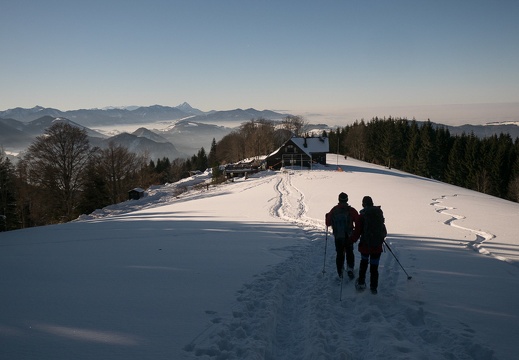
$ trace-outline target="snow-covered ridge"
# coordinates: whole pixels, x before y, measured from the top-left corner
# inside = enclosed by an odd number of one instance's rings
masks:
[[[512,125],[519,126],[519,121],[505,121],[501,122],[491,122],[483,125],[491,126],[508,125]]]

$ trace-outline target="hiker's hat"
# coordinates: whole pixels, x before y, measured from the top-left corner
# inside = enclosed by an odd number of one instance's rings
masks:
[[[344,203],[348,202],[348,195],[346,193],[342,192],[341,192],[338,197],[339,202]]]
[[[363,207],[372,206],[374,205],[372,198],[369,196],[364,196],[362,201],[362,205]]]

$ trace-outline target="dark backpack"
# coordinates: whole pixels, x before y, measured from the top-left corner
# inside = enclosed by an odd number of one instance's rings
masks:
[[[350,206],[338,206],[334,208],[331,218],[333,233],[335,238],[344,240],[349,238],[352,234],[353,230],[353,223],[350,214]]]
[[[363,224],[363,229],[361,237],[361,242],[369,247],[378,247],[383,243],[384,239],[387,234],[386,229],[384,222],[385,222],[383,212],[379,206],[371,206],[362,210]]]

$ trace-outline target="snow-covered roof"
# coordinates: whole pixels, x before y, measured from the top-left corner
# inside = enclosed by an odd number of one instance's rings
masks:
[[[137,187],[129,191],[132,192],[137,192],[141,193],[146,191],[145,190],[139,187]]]
[[[325,137],[310,137],[306,138],[296,137],[289,139],[302,150],[307,154],[310,155],[313,153],[329,153],[329,139]],[[306,147],[305,145],[306,142]]]
[[[286,142],[291,141],[302,150],[309,156],[313,153],[329,153],[329,139],[324,137],[310,137],[306,138],[306,142],[307,146],[304,146],[305,142],[305,138],[297,137],[293,137]],[[273,155],[277,153],[282,148],[278,148],[264,158],[268,158]]]

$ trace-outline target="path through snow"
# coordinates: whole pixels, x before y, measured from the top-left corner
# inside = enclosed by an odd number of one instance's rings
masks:
[[[355,291],[352,281],[344,280],[342,298],[339,302],[340,287],[336,281],[333,236],[328,236],[327,242],[323,219],[308,218],[304,194],[293,185],[290,173],[280,173],[274,177],[270,177],[265,181],[272,181],[276,194],[269,214],[299,226],[294,236],[301,239],[301,246],[294,247],[290,258],[269,270],[257,276],[255,281],[244,286],[237,294],[237,302],[229,315],[213,314],[212,325],[185,348],[187,356],[203,359],[362,359],[387,359],[388,354],[400,354],[399,359],[493,359],[493,352],[473,341],[474,331],[467,325],[464,333],[454,332],[442,323],[442,319],[428,312],[426,303],[420,299],[420,284],[415,280],[408,281],[394,257],[387,251],[381,258],[379,295],[372,295],[369,291],[360,293]],[[326,274],[322,273],[325,243],[327,243]],[[398,257],[398,247],[393,245],[393,250]]]

